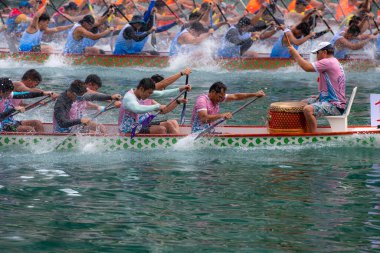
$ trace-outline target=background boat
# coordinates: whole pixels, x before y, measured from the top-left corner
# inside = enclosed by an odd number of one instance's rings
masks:
[[[59,53],[54,53],[50,54],[46,53],[19,53],[11,54],[8,49],[0,49],[0,59],[11,59],[19,61],[29,61],[41,63],[45,63],[51,57],[58,57],[67,64],[78,65],[85,65],[107,67],[136,67],[159,68],[164,68],[169,67],[171,63],[171,59],[166,53],[159,56],[146,54],[142,55],[122,55],[124,56],[107,54],[101,55],[77,55],[73,54],[69,55],[63,55]],[[245,57],[241,58],[223,58],[215,59],[214,63],[220,67],[231,71],[244,70],[271,70],[293,66],[295,62],[291,59],[283,58],[270,58],[268,54],[260,54],[260,57],[256,58],[249,58]],[[367,71],[374,68],[379,65],[375,59],[369,59],[363,55],[353,55],[351,59],[340,60],[348,71]],[[189,61],[188,65],[196,66],[193,61]]]

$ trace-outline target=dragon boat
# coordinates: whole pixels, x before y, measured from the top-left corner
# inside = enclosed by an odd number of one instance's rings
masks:
[[[40,63],[44,63],[53,57],[71,65],[85,65],[107,67],[145,67],[164,68],[170,66],[172,58],[164,53],[160,55],[112,55],[108,53],[100,55],[82,55],[76,54],[64,55],[58,52],[52,53],[36,53],[32,52],[24,53],[20,52],[11,54],[8,49],[0,49],[0,59],[12,59],[18,61],[28,61]],[[271,70],[293,66],[295,62],[291,59],[285,58],[270,58],[268,54],[258,54],[261,56],[257,58],[250,58],[246,57],[238,58],[221,58],[215,59],[215,63],[222,68],[232,71],[247,70]],[[350,59],[340,60],[348,71],[367,71],[374,68],[378,65],[376,60],[370,59],[363,55],[353,55]]]
[[[250,149],[262,147],[276,147],[280,148],[287,145],[302,146],[306,146],[312,144],[345,146],[380,147],[380,130],[375,127],[365,126],[353,126],[344,131],[335,132],[329,127],[319,127],[317,132],[312,134],[308,133],[287,133],[275,134],[271,133],[266,126],[225,126],[217,127],[214,133],[206,135],[194,141],[195,137],[190,134],[191,129],[190,126],[181,126],[181,134],[177,135],[150,135],[138,134],[133,138],[128,135],[118,135],[116,125],[106,125],[109,134],[61,134],[51,133],[52,128],[51,124],[45,124],[45,129],[49,129],[47,133],[28,133],[6,132],[0,133],[0,150],[11,146],[28,149],[32,151],[77,150],[90,146],[98,150],[103,151],[151,149],[185,147],[193,146],[200,147],[223,148],[237,148]]]
[[[188,147],[192,145],[204,147],[229,148],[236,148],[279,147],[289,145],[303,146],[310,144],[349,146],[380,147],[380,126],[348,126],[348,118],[358,87],[354,87],[345,111],[341,116],[324,116],[330,126],[320,126],[315,133],[306,133],[306,122],[303,112],[304,103],[299,101],[281,102],[272,103],[268,111],[267,126],[235,126],[231,125],[217,126],[205,134],[191,134],[191,126],[185,125],[180,127],[180,134],[176,135],[170,134],[161,135],[147,134],[137,134],[133,138],[128,134],[119,134],[117,124],[105,124],[107,134],[71,133],[53,133],[52,123],[44,123],[45,133],[0,132],[0,148],[12,146],[19,146],[34,150],[39,149],[51,151],[56,150],[71,150],[80,149],[88,145],[102,151],[108,151],[128,149],[151,149],[176,147],[176,145]]]

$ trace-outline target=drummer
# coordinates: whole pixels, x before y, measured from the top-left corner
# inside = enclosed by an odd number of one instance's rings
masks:
[[[219,81],[211,85],[209,89],[209,93],[200,95],[196,100],[193,108],[191,121],[192,123],[192,133],[198,132],[203,130],[208,127],[209,124],[215,121],[223,118],[228,119],[232,119],[232,112],[219,113],[219,104],[223,102],[228,102],[232,101],[243,100],[253,97],[261,97],[266,95],[262,90],[254,93],[244,93],[226,94],[227,89],[226,85]]]
[[[343,68],[339,62],[334,56],[334,47],[328,42],[320,42],[312,52],[312,53],[317,55],[317,62],[311,63],[302,58],[295,48],[291,45],[288,45],[289,52],[299,65],[303,69],[308,72],[319,72],[318,87],[319,94],[306,100],[308,104],[303,109],[306,120],[307,128],[307,132],[316,132],[317,128],[317,118],[319,117],[331,115],[342,115],[346,106],[346,99],[345,95],[346,87],[346,80]]]

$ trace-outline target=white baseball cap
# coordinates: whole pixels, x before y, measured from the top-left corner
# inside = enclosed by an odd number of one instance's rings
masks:
[[[329,42],[321,42],[310,52],[314,54],[323,49],[327,49],[325,50],[333,48],[332,44]]]

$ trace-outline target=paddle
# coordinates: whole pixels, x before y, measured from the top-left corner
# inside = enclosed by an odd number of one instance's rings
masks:
[[[219,4],[217,3],[215,3],[217,7],[217,8],[224,19],[226,23],[227,21],[228,26],[230,27],[231,26],[228,22],[228,20],[224,14]]]
[[[340,0],[337,0],[337,3],[341,11],[344,18],[346,18],[345,12],[344,11],[340,3]]]
[[[183,106],[181,114],[180,123],[180,125],[183,125],[185,122],[186,107],[187,103],[184,103]],[[188,85],[189,77],[189,75],[186,75],[186,78],[185,85]],[[188,98],[187,97],[187,89],[184,94],[184,99]]]
[[[176,18],[176,19],[180,20],[179,16],[174,12],[166,2],[167,1],[163,1],[163,2],[168,9]]]
[[[378,22],[376,22],[374,17],[372,17],[373,21],[378,32],[380,32],[380,29],[377,23]]]
[[[208,133],[209,133],[217,126],[221,124],[227,120],[228,119],[224,118],[219,120],[213,124],[208,126],[207,128],[203,130],[198,134],[194,140],[196,140]],[[234,111],[233,110],[232,115],[234,115],[239,112],[241,111],[250,105],[260,97],[255,97],[255,98],[245,104]]]
[[[289,10],[287,6],[283,0],[280,0],[285,9],[289,12]]]
[[[178,3],[177,0],[174,0],[175,3],[177,7],[181,13],[184,17],[187,22],[188,20],[188,19],[186,15],[181,7]]]
[[[3,6],[4,5],[5,8],[11,10],[11,8],[2,0],[0,0],[0,2]]]
[[[138,7],[134,0],[131,0],[132,3],[134,7],[140,15],[144,15],[143,14]]]
[[[241,4],[244,8],[244,9],[248,14],[249,12],[246,6],[242,0],[239,0]]]
[[[6,25],[2,15],[2,9],[0,9],[0,16],[1,22],[4,24],[2,25]]]
[[[325,1],[326,0],[321,0],[323,5],[328,11],[337,23],[339,26],[339,23],[334,14],[334,13],[330,8]]]
[[[156,34],[155,30],[154,30],[151,35],[151,44],[154,50],[157,51],[157,43]],[[153,15],[153,27],[156,27],[156,15],[154,10]]]
[[[371,36],[373,33],[371,26],[370,19],[367,15],[366,19],[368,23],[369,29]]]
[[[73,24],[75,23],[69,18],[62,13],[58,10],[52,0],[49,4],[50,7],[60,15]]]
[[[379,11],[380,9],[380,7],[376,1],[377,0],[372,1],[373,4],[374,2],[374,4]]]
[[[132,125],[131,138],[132,140],[136,134],[137,133],[143,128],[147,128],[150,126],[153,119],[160,114],[161,114],[161,111],[159,111],[155,114],[151,114],[140,123],[137,122]],[[184,90],[176,97],[170,102],[165,106],[167,107],[174,102],[186,92],[186,90]]]
[[[195,0],[192,0],[194,7],[195,10],[197,8]]]
[[[277,25],[279,27],[281,27],[281,25],[277,19],[270,10],[269,8],[266,8],[266,10],[270,15]],[[284,32],[284,35],[289,45],[291,45],[288,35]]]
[[[275,1],[274,4],[274,9],[278,9],[276,10],[283,16],[281,17],[285,17],[285,15],[284,14],[276,3]]]
[[[34,103],[29,105],[25,107],[25,112],[38,107],[42,105],[40,103],[50,97],[51,96],[46,96],[42,98]],[[12,117],[22,112],[17,110],[16,111],[5,117],[1,119],[0,118],[0,122],[5,120],[6,119],[10,117]],[[52,100],[54,99],[52,99],[47,102],[44,104],[48,103]]]
[[[115,104],[114,106],[115,101],[110,102],[103,110],[102,110],[94,115],[91,119],[92,120],[96,118],[103,113],[116,108]]]
[[[118,5],[113,5],[115,4],[111,5],[114,7],[117,12],[119,12],[122,17],[126,20],[127,20],[128,24],[130,21],[124,14],[117,6]]]
[[[310,39],[316,39],[320,37],[329,32],[331,31],[328,29],[326,30],[325,30],[315,33],[315,35]]]
[[[320,17],[323,22],[330,31],[332,34],[333,35],[335,35],[333,31],[325,19],[321,16],[317,14],[318,16],[319,17]]]

